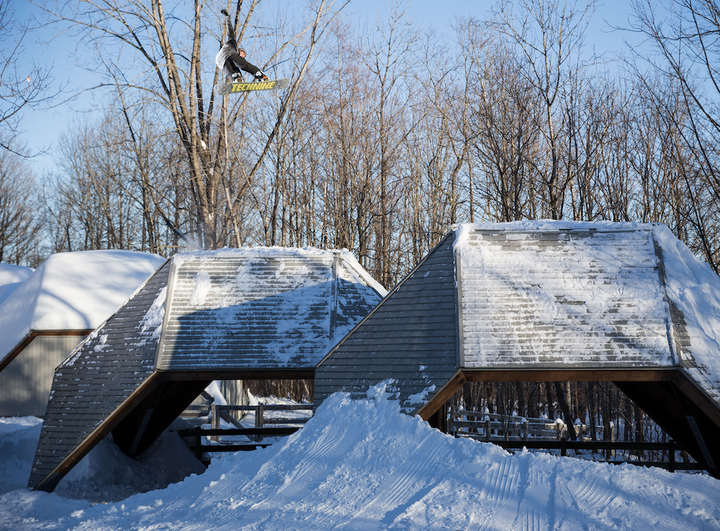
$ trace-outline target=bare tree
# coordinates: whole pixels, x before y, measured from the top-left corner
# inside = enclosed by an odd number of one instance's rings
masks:
[[[310,62],[316,45],[335,12],[323,0],[311,6],[305,25],[293,33],[268,57],[265,68],[283,59],[287,50],[301,50],[304,59],[298,63],[269,133],[261,138],[255,138],[258,148],[248,166],[236,170],[243,184],[233,196],[224,185],[230,152],[228,136],[247,105],[247,97],[229,107],[228,100],[218,101],[211,87],[221,76],[211,61],[215,51],[204,52],[205,35],[214,34],[221,41],[219,15],[221,4],[196,1],[191,5],[184,2],[128,0],[122,3],[103,1],[63,2],[50,9],[58,20],[72,23],[88,43],[94,44],[101,67],[109,76],[110,84],[124,92],[140,92],[146,97],[133,100],[144,105],[156,105],[183,148],[183,156],[187,169],[187,181],[193,202],[192,215],[204,246],[213,248],[226,243],[237,217],[232,214],[255,176],[260,171]],[[261,40],[260,32],[251,25],[260,0],[253,0],[248,9],[243,11],[243,2],[238,2],[234,14],[239,39],[247,38],[246,31],[255,30],[254,40]],[[207,83],[205,74],[210,70],[212,83]]]
[[[34,177],[25,160],[21,156],[14,154],[12,142],[4,142],[11,148],[6,151],[0,149],[0,262],[36,266],[40,260],[38,251],[40,222],[34,186]]]
[[[374,178],[377,165],[375,105],[378,100],[378,91],[370,79],[365,65],[357,59],[360,54],[359,45],[347,25],[338,25],[334,28],[332,49],[328,47],[327,67],[321,91],[312,102],[317,111],[321,127],[323,181],[320,193],[323,198],[322,225],[322,244],[337,248],[351,248],[365,267],[371,264],[372,227],[375,197]]]
[[[481,209],[488,220],[506,222],[539,216],[540,208],[537,202],[538,177],[534,160],[543,156],[540,152],[540,125],[542,121],[542,108],[538,103],[533,88],[521,71],[524,67],[517,60],[511,50],[496,39],[494,35],[486,35],[477,21],[471,20],[461,27],[461,40],[465,56],[471,59],[471,74],[468,78],[469,89],[475,111],[471,117],[473,135],[472,163],[476,166],[477,192]]]
[[[53,80],[49,70],[35,61],[28,65],[20,66],[20,58],[24,51],[24,45],[31,31],[30,21],[19,21],[15,16],[12,0],[0,0],[0,133],[0,148],[5,151],[10,151],[17,155],[19,154],[28,155],[22,145],[18,143],[18,137],[22,130],[22,111],[47,104],[59,91],[50,89]]]
[[[562,167],[565,135],[563,118],[564,94],[566,90],[573,90],[576,81],[586,66],[594,61],[593,57],[585,59],[582,55],[585,34],[596,4],[591,0],[579,9],[576,3],[553,0],[539,2],[528,0],[513,2],[503,0],[494,11],[494,25],[516,49],[522,58],[523,72],[543,110],[543,119],[540,129],[544,143],[543,150],[531,162],[542,179],[547,211],[542,214],[558,220],[563,217],[564,200],[569,180]]]
[[[394,244],[393,222],[400,197],[402,181],[399,176],[398,160],[407,137],[418,122],[406,120],[413,115],[407,112],[413,91],[402,82],[409,78],[412,65],[414,47],[417,41],[416,31],[409,21],[404,7],[397,4],[388,15],[387,22],[378,23],[377,31],[367,45],[368,53],[362,57],[369,70],[378,93],[375,122],[377,129],[374,138],[376,142],[378,161],[376,191],[377,196],[374,225],[374,270],[376,279],[385,285],[393,285],[398,276],[399,250]]]
[[[634,28],[648,37],[661,58],[643,57],[643,62],[650,62],[655,71],[648,75],[637,67],[634,71],[638,83],[653,100],[667,127],[674,132],[671,139],[673,158],[668,160],[676,182],[683,190],[674,194],[673,208],[677,218],[683,212],[682,220],[675,225],[675,232],[708,261],[715,271],[720,271],[720,248],[716,237],[719,213],[715,207],[720,199],[719,151],[715,140],[720,132],[720,72],[717,67],[720,56],[720,6],[714,0],[671,0],[658,6],[644,1],[635,1],[633,5],[636,16]],[[674,87],[668,100],[666,87]],[[680,231],[686,228],[690,229],[689,234]]]

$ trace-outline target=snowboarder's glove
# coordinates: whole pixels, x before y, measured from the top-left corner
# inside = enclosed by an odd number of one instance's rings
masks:
[[[221,14],[223,14],[225,16],[229,16],[228,12],[224,8],[222,9],[221,10]]]

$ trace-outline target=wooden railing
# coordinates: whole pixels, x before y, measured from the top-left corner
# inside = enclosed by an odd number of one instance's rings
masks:
[[[183,437],[200,460],[205,453],[246,451],[269,446],[273,442],[262,442],[266,438],[274,438],[287,436],[297,431],[310,419],[311,415],[302,417],[272,414],[279,412],[302,411],[313,411],[313,404],[259,404],[254,406],[212,405],[210,413],[211,428],[196,427],[192,429],[179,430],[178,434]],[[232,411],[255,412],[255,427],[245,427],[229,413]],[[249,441],[223,441],[222,438],[232,437],[245,436]],[[233,428],[220,428],[222,419],[233,426]],[[208,445],[204,442],[209,437],[212,442]]]
[[[560,455],[566,456],[568,450],[578,451],[589,450],[596,454],[604,454],[606,462],[616,464],[627,463],[640,466],[652,466],[671,470],[701,470],[697,462],[676,461],[675,452],[681,449],[671,440],[664,442],[642,442],[616,441],[614,430],[609,434],[608,440],[603,440],[603,426],[596,427],[594,439],[590,433],[590,427],[582,425],[569,426],[563,423],[551,422],[547,419],[528,418],[461,410],[451,410],[448,421],[448,432],[456,437],[465,437],[490,442],[509,450],[523,449],[560,450]],[[628,450],[632,456],[640,456],[644,451],[656,458],[651,460],[631,459],[616,459],[616,453],[621,450]],[[568,439],[570,427],[575,429],[577,440]],[[663,460],[657,460],[657,456],[661,456]]]
[[[251,412],[255,412],[255,427],[258,428],[268,425],[287,424],[303,424],[312,417],[313,404],[266,404],[260,403],[254,406],[246,405],[219,405],[213,404],[211,407],[210,418],[212,428],[219,429],[221,419],[227,422],[238,428],[244,428],[230,413],[232,411]],[[275,412],[289,412],[292,411],[308,411],[312,414],[303,417],[271,414]]]
[[[503,441],[538,439],[547,440],[568,438],[568,429],[574,429],[578,438],[593,440],[590,434],[590,427],[586,425],[578,425],[570,426],[547,419],[529,418],[462,410],[451,411],[448,421],[448,432],[456,436],[468,437],[488,441]],[[603,426],[595,426],[595,439],[603,440]],[[614,431],[609,434],[609,440],[614,441]]]

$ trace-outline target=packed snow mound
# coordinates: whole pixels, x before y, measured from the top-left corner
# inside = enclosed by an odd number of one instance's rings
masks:
[[[0,263],[0,304],[25,280],[32,275],[33,269],[21,266]]]
[[[163,258],[153,254],[114,250],[57,253],[49,258],[10,295],[0,305],[0,359],[5,356],[32,330],[94,329],[115,312],[153,272],[165,262]]]
[[[65,498],[77,499],[99,503],[121,500],[131,495],[158,489],[182,480],[190,474],[201,474],[206,470],[204,466],[175,431],[192,427],[184,419],[177,419],[143,454],[134,459],[127,456],[113,443],[111,434],[105,438],[85,456],[75,468],[63,478],[54,492]],[[34,417],[0,418],[0,494],[18,490],[25,490],[42,426],[42,419]]]
[[[142,454],[135,459],[128,457],[113,443],[111,435],[104,439],[64,477],[54,491],[65,498],[79,499],[97,502],[120,501],[133,494],[155,490],[180,481],[191,474],[202,474],[206,468],[195,456],[175,430],[191,428],[185,420],[178,419]]]
[[[420,419],[400,413],[398,401],[387,395],[384,383],[369,391],[367,400],[351,400],[345,393],[330,396],[301,431],[267,449],[229,455],[215,460],[204,474],[190,477],[163,490],[136,495],[118,503],[92,506],[90,502],[66,500],[58,495],[19,490],[0,495],[0,527],[19,531],[32,529],[131,530],[342,529],[366,530],[389,529],[543,529],[566,530],[587,529],[656,529],[661,530],[720,529],[720,482],[705,475],[673,474],[661,470],[609,465],[528,452],[512,455],[492,444],[453,438],[432,428]]]

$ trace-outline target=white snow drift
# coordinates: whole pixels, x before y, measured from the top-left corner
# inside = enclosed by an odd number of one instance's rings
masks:
[[[0,529],[27,530],[115,530],[360,529],[463,529],[644,530],[720,530],[720,481],[701,474],[673,474],[661,470],[609,465],[528,452],[512,455],[491,444],[451,437],[429,427],[424,421],[402,414],[397,401],[389,399],[383,383],[370,391],[367,400],[353,401],[343,394],[335,394],[325,401],[305,427],[296,434],[264,450],[233,454],[214,460],[207,471],[166,488],[132,496],[118,503],[100,504],[20,489],[0,494]],[[103,474],[86,468],[84,478]],[[112,462],[94,464],[111,471]]]

